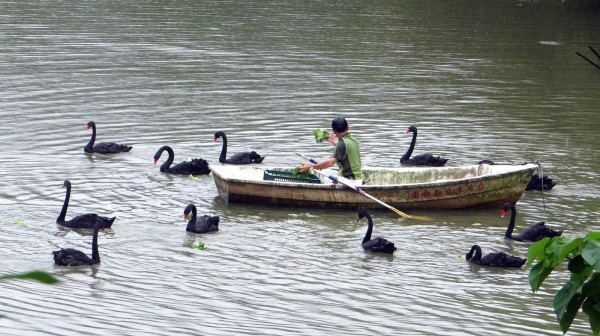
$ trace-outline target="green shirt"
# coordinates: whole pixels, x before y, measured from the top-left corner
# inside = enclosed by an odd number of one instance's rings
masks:
[[[358,141],[348,133],[339,140],[334,150],[333,157],[335,158],[342,176],[351,179],[358,180],[362,180],[363,176],[361,168],[361,161]]]

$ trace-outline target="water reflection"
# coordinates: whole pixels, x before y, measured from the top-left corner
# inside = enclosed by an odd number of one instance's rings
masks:
[[[331,147],[315,144],[311,130],[326,127],[333,116],[343,115],[350,120],[366,166],[397,167],[408,142],[404,130],[414,123],[420,132],[417,150],[447,157],[451,165],[471,164],[482,159],[512,163],[539,161],[558,185],[549,192],[527,192],[519,203],[518,228],[543,218],[572,237],[598,229],[597,181],[600,148],[597,143],[597,72],[576,54],[598,37],[598,10],[582,10],[570,3],[538,2],[378,2],[310,3],[278,1],[268,4],[248,0],[242,4],[184,1],[170,7],[162,3],[39,3],[26,1],[3,4],[3,51],[0,58],[0,144],[3,162],[0,166],[1,264],[6,273],[40,268],[59,275],[63,282],[55,287],[26,282],[5,283],[0,298],[6,318],[0,321],[6,334],[104,334],[108,331],[140,330],[163,334],[331,334],[377,333],[459,335],[560,335],[551,306],[560,278],[553,279],[532,298],[525,270],[493,270],[472,266],[461,258],[472,244],[481,244],[485,249],[525,256],[528,245],[505,241],[506,223],[497,209],[416,213],[434,218],[427,224],[398,218],[388,211],[375,211],[377,231],[398,245],[394,256],[366,255],[359,245],[367,225],[355,222],[355,211],[229,204],[219,198],[211,175],[198,179],[161,173],[152,163],[153,154],[163,145],[173,146],[178,158],[199,157],[217,165],[221,147],[213,141],[213,133],[221,129],[233,137],[230,153],[251,149],[266,155],[265,165],[299,165],[295,151],[318,159],[330,155]],[[66,270],[52,265],[51,250],[62,247],[88,248],[90,233],[63,229],[55,224],[64,197],[63,180],[74,181],[73,213],[99,212],[118,216],[113,229],[100,235],[101,265]],[[81,126],[91,119],[102,125],[102,137],[135,146],[130,153],[107,156],[82,152],[89,138]],[[221,232],[211,235],[189,235],[181,218],[185,205],[192,202],[205,212],[222,216]],[[573,335],[590,333],[584,319],[578,317],[570,331]],[[198,242],[206,243],[206,251],[192,248]],[[203,319],[187,319],[201,311]],[[22,218],[27,225],[12,224]]]

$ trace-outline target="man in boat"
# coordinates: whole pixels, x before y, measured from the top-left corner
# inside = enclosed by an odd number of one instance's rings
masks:
[[[363,176],[361,168],[361,159],[358,141],[349,133],[349,128],[348,123],[345,118],[337,117],[332,120],[332,132],[326,140],[334,145],[335,148],[331,157],[318,163],[307,163],[299,168],[299,172],[308,172],[311,168],[320,170],[329,168],[337,163],[342,176],[353,181],[355,185],[362,185]]]

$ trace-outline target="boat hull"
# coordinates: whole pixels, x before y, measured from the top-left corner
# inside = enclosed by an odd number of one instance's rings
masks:
[[[366,184],[360,187],[368,194],[398,209],[454,209],[472,207],[496,207],[508,202],[517,202],[523,194],[526,186],[537,166],[531,164],[518,166],[498,165],[476,165],[461,167],[417,168],[363,168]],[[332,185],[290,182],[268,181],[259,179],[264,170],[287,170],[291,168],[253,166],[247,167],[218,166],[212,167],[213,177],[220,197],[229,202],[237,202],[301,207],[338,208],[364,208],[383,209],[384,207],[368,198],[340,184]]]

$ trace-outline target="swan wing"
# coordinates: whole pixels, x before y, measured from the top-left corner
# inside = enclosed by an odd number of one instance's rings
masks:
[[[127,152],[132,149],[132,146],[121,145],[113,142],[104,142],[96,144],[92,147],[94,152],[108,154],[124,152]]]
[[[484,256],[479,262],[479,264],[487,266],[498,267],[521,267],[526,261],[526,259],[518,257],[502,252],[498,253],[490,253]]]
[[[370,240],[362,244],[363,249],[366,251],[376,252],[393,253],[396,249],[394,245],[395,244],[391,242],[386,239],[379,237]]]
[[[70,248],[66,249],[62,249],[58,251],[53,252],[55,263],[62,266],[76,266],[88,264],[93,260],[84,253],[78,250]]]

